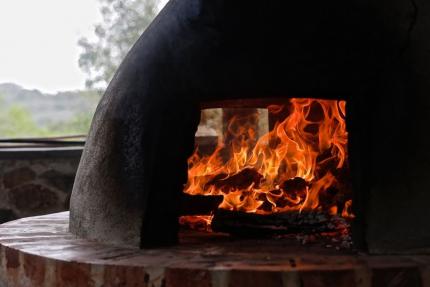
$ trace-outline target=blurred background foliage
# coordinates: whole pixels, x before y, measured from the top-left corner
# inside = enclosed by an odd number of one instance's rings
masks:
[[[44,94],[37,90],[28,90],[14,84],[8,83],[4,84],[0,84],[0,138],[15,138],[38,137],[57,136],[86,134],[88,132],[92,117],[102,92],[101,90],[89,90],[83,91],[63,92],[52,95],[50,94]]]
[[[6,83],[0,84],[0,138],[59,136],[84,134],[88,132],[95,109],[100,98],[120,63],[134,43],[156,15],[160,7],[160,0],[99,0],[99,4],[102,21],[94,26],[95,39],[81,38],[77,44],[81,49],[79,60],[79,66],[86,75],[86,90],[61,92],[54,94],[44,94],[37,90],[29,90],[12,83]]]
[[[101,23],[96,24],[94,31],[96,38],[93,42],[86,38],[81,38],[78,43],[83,51],[80,56],[79,61],[79,66],[87,75],[86,85],[88,88],[99,87],[105,87],[112,78],[117,68],[132,46],[158,13],[160,1],[156,0],[99,0],[102,19]]]
[[[94,27],[95,38],[91,40],[82,36],[77,44],[81,50],[78,62],[79,66],[86,76],[86,89],[79,91],[69,91],[52,94],[45,94],[37,90],[29,90],[12,83],[0,84],[0,138],[34,137],[76,135],[84,135],[88,132],[95,109],[99,100],[119,65],[137,39],[149,25],[160,9],[165,0],[98,0],[102,19],[100,23],[96,23]],[[220,110],[202,111],[201,124],[199,128],[199,135],[213,135],[217,130],[221,115]]]

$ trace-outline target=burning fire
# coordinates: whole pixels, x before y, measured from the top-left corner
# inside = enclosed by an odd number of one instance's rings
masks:
[[[288,111],[287,116],[274,124],[273,129],[260,137],[255,127],[255,118],[237,116],[232,118],[227,127],[224,142],[219,144],[211,155],[201,156],[197,148],[188,161],[188,181],[183,192],[193,195],[223,195],[224,199],[219,208],[261,214],[288,212],[321,211],[333,215],[338,214],[344,217],[352,217],[350,209],[351,201],[345,193],[345,172],[348,168],[347,133],[345,121],[345,101],[293,98],[288,105],[272,105],[268,107],[269,114],[275,117],[283,112]]]

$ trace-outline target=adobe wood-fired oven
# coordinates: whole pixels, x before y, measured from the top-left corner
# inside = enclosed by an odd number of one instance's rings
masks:
[[[352,228],[353,243],[357,248],[374,253],[403,253],[428,252],[430,247],[429,208],[430,137],[427,126],[430,122],[430,33],[430,4],[422,0],[374,1],[279,1],[171,0],[134,46],[116,73],[97,109],[78,171],[71,200],[70,231],[81,237],[119,244],[147,248],[177,243],[181,205],[190,200],[203,209],[212,204],[210,197],[191,199],[183,194],[183,187],[187,180],[187,160],[193,153],[195,133],[199,122],[200,107],[231,107],[232,103],[245,107],[266,107],[311,98],[334,103],[347,127],[347,143],[345,163],[349,168],[350,175],[346,181],[352,188],[339,206],[329,203],[324,212],[342,214],[341,210],[352,203],[354,217]],[[309,209],[298,207],[293,213],[304,214]],[[267,200],[266,208],[273,209],[273,200]],[[304,184],[312,189],[310,176]],[[259,176],[252,167],[247,172]],[[339,146],[330,153],[340,153]]]

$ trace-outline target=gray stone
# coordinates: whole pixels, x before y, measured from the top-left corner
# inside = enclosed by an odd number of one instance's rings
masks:
[[[9,209],[0,209],[0,224],[17,219],[17,217],[13,211]]]
[[[75,175],[76,174],[66,174],[61,172],[57,170],[53,170],[51,169],[39,175],[39,178],[43,180],[46,184],[59,190],[65,193],[71,193],[73,186]]]
[[[21,216],[42,214],[45,213],[50,212],[61,211],[65,209],[59,204],[59,199],[56,193],[48,188],[41,185],[35,184],[27,184],[15,188],[10,191],[10,200],[13,205],[20,211]]]
[[[3,176],[3,183],[6,188],[12,188],[30,181],[34,180],[36,176],[36,174],[31,168],[27,167],[22,167],[6,172]]]

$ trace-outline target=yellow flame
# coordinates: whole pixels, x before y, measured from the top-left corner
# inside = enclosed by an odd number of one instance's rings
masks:
[[[319,196],[338,182],[333,172],[344,167],[348,156],[347,151],[347,133],[345,121],[346,105],[345,101],[340,101],[313,99],[290,99],[289,114],[283,121],[277,122],[272,130],[258,139],[251,120],[247,121],[239,117],[233,117],[227,128],[228,136],[233,140],[228,144],[220,144],[210,156],[200,156],[197,149],[188,161],[188,181],[183,192],[194,195],[223,195],[224,199],[219,208],[264,214],[276,212],[305,211],[322,209]],[[233,180],[235,176],[241,176],[245,172],[249,172],[243,179],[250,184],[246,186],[227,184],[229,179]],[[272,105],[267,108],[273,114],[280,113],[286,106]],[[306,184],[299,187],[288,186],[288,181],[296,178],[296,183],[301,181]],[[342,212],[342,216],[349,217],[351,201],[348,201]],[[333,203],[327,205],[327,213],[337,213],[337,206]],[[249,176],[256,176],[250,180]],[[219,184],[226,181],[225,185]]]

